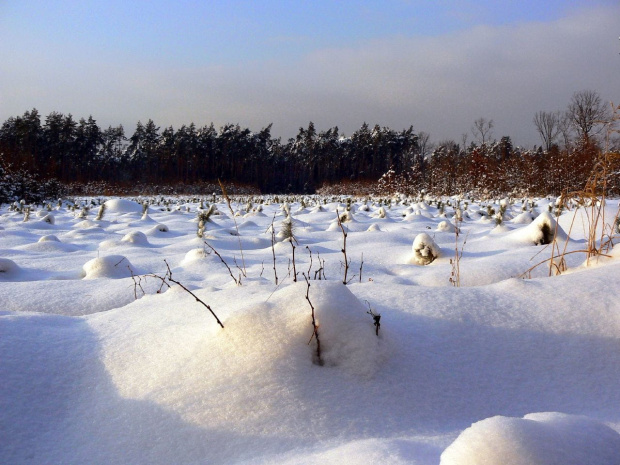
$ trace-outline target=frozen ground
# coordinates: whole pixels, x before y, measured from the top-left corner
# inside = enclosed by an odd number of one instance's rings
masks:
[[[537,245],[545,222],[556,228],[546,200],[508,203],[502,226],[485,215],[487,205],[461,202],[463,220],[458,238],[454,234],[454,200],[441,211],[436,203],[409,201],[381,205],[376,201],[353,201],[346,223],[349,285],[343,285],[343,235],[335,217],[346,210],[345,199],[291,199],[287,206],[266,199],[264,204],[233,203],[237,228],[226,203],[216,203],[220,214],[210,216],[203,239],[197,237],[196,201],[151,204],[145,217],[138,202],[110,199],[102,220],[96,220],[96,206],[82,219],[65,204],[48,212],[34,209],[26,223],[24,214],[0,208],[0,464],[110,464],[231,464],[240,463],[329,464],[620,464],[620,253],[613,249],[588,264],[584,253],[566,254],[567,272],[550,278],[548,262],[519,278],[527,269],[551,256],[551,246]],[[568,252],[586,248],[587,218],[584,211],[568,210],[559,216],[558,247]],[[222,330],[208,310],[176,284],[169,289],[147,273],[166,276],[167,262],[174,278],[210,306],[225,326]],[[292,246],[280,237],[288,206],[294,225],[296,284],[293,280]],[[318,322],[322,365],[317,358],[306,285],[301,272],[311,275],[309,294]],[[460,288],[452,286],[456,241],[460,252]],[[619,202],[609,201],[604,222],[613,224]],[[203,242],[207,242],[222,256],[242,285],[236,285],[227,268]],[[368,308],[382,315],[378,338]],[[427,266],[423,257],[440,254]],[[279,284],[275,285],[273,253]],[[271,221],[276,241],[272,249]],[[499,202],[488,206],[499,212]]]

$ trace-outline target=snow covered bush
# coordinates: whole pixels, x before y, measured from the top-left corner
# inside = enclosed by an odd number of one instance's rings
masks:
[[[427,265],[433,262],[440,254],[440,249],[433,239],[427,233],[420,233],[415,238],[412,246],[413,254],[412,261],[417,264],[422,265]]]
[[[567,237],[565,233],[553,217],[551,213],[545,211],[538,216],[537,218],[524,228],[519,229],[512,233],[512,237],[522,242],[537,245],[543,245],[550,244],[554,239],[565,240]]]

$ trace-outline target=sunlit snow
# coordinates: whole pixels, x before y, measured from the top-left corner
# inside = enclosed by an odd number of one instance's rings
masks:
[[[0,463],[15,464],[241,464],[521,464],[618,464],[620,458],[620,263],[612,230],[620,202],[608,200],[595,237],[607,243],[602,255],[586,258],[590,208],[555,210],[555,199],[458,200],[462,222],[455,222],[456,199],[357,199],[334,197],[235,198],[230,208],[222,198],[199,239],[197,211],[206,211],[209,198],[94,199],[87,217],[80,217],[81,203],[35,208],[27,222],[22,211],[0,207]],[[291,215],[294,240],[286,239],[282,223]],[[313,331],[311,306],[315,311],[321,355]],[[222,321],[224,330],[197,298],[208,304]],[[450,285],[458,263],[460,288]],[[162,280],[168,273],[186,288]],[[372,315],[381,315],[378,336]],[[96,220],[100,202],[106,202],[102,217]],[[347,235],[345,268],[343,228]],[[564,252],[564,260],[547,260]]]

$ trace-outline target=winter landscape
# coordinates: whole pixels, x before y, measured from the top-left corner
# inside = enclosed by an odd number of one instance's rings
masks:
[[[0,462],[10,464],[157,463],[262,464],[618,464],[620,459],[620,303],[617,200],[581,202],[564,198],[508,198],[483,201],[465,197],[248,196],[231,198],[212,195],[204,197],[80,198],[40,205],[4,204],[0,213]]]
[[[209,1],[205,2],[56,0],[3,0],[0,9],[0,465],[368,465],[620,465],[620,129],[618,0],[473,0]]]

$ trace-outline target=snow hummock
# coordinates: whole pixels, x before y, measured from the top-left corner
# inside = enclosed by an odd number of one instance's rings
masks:
[[[608,465],[617,465],[620,459],[620,435],[608,426],[589,418],[552,412],[529,414],[521,418],[497,416],[477,422],[467,429],[442,453],[440,465],[558,465],[581,465],[585,464]]]
[[[20,270],[19,266],[12,260],[5,258],[0,258],[0,279],[8,279],[15,278],[19,274]]]
[[[134,201],[129,200],[125,199],[110,199],[105,202],[106,209],[105,214],[110,213],[138,213],[142,215],[143,209],[143,205]]]
[[[92,259],[83,265],[84,279],[107,278],[118,279],[123,278],[130,277],[135,270],[127,258],[121,255],[110,255]]]

